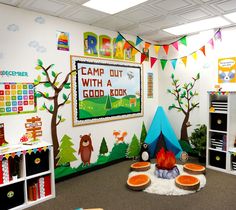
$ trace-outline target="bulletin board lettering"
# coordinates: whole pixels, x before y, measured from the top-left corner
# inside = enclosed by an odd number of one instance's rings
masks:
[[[77,70],[75,74],[72,75],[72,98],[73,120],[73,125],[75,126],[87,124],[96,123],[113,120],[117,120],[143,116],[143,100],[142,65],[135,63],[92,58],[75,56],[71,56],[71,70]]]

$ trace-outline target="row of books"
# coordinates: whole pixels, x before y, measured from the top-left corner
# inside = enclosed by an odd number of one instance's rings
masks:
[[[222,135],[219,139],[219,136],[218,138],[214,136],[212,136],[211,141],[211,148],[217,149],[220,150],[226,151],[226,143],[227,137],[226,135]]]
[[[30,201],[34,201],[41,198],[45,197],[49,195],[51,195],[51,186],[50,175],[46,175],[48,176],[41,177],[37,179],[36,179],[28,185],[28,200]]]

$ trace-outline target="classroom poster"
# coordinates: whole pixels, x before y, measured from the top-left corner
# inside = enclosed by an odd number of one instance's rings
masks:
[[[236,75],[235,77],[236,69],[236,57],[232,57],[228,58],[222,58],[218,59],[218,83],[235,83],[236,81]]]
[[[57,31],[57,49],[60,50],[65,51],[69,51],[69,33],[65,32]]]
[[[74,126],[86,124],[95,123],[113,120],[124,119],[134,117],[138,117],[143,115],[142,72],[142,67],[140,64],[107,60],[103,59],[103,60],[92,58],[88,58],[76,56],[71,56],[71,70],[78,70],[76,74],[72,78],[72,92],[73,124]]]

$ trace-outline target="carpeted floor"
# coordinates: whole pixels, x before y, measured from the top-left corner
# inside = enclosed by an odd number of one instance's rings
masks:
[[[151,194],[144,192],[137,192],[126,189],[126,182],[129,171],[129,167],[133,161],[128,160],[115,164],[111,166],[63,181],[56,184],[56,198],[54,199],[30,208],[30,210],[74,210],[79,207],[88,208],[102,208],[105,210],[180,210],[184,209],[189,210],[236,210],[236,176],[207,169],[207,175],[206,173],[207,183],[203,189],[196,193],[182,196],[168,196]]]

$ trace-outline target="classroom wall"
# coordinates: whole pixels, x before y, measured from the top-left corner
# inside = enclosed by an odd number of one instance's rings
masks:
[[[24,71],[28,73],[28,77],[0,76],[0,82],[33,82],[39,73],[34,69],[37,65],[37,59],[41,59],[45,66],[55,64],[54,70],[62,72],[61,79],[70,71],[70,55],[84,56],[83,32],[95,32],[98,36],[104,34],[116,39],[117,32],[105,30],[50,16],[16,8],[0,4],[0,31],[1,35],[0,58],[0,70],[7,70]],[[58,126],[58,136],[60,140],[66,134],[73,139],[74,147],[76,151],[75,156],[79,159],[71,164],[74,168],[81,164],[81,160],[77,153],[79,147],[80,135],[91,133],[94,151],[92,152],[91,163],[96,161],[99,153],[99,148],[103,137],[105,137],[109,152],[114,145],[115,141],[113,134],[113,130],[127,131],[128,134],[124,141],[129,144],[134,134],[140,137],[142,123],[144,122],[148,129],[158,104],[157,77],[157,68],[150,69],[150,62],[143,62],[143,72],[144,116],[136,118],[87,125],[75,127],[72,127],[72,113],[71,104],[66,105],[60,110],[60,114],[67,120]],[[37,113],[33,114],[28,114],[1,116],[0,121],[5,124],[5,136],[7,141],[11,144],[18,144],[21,137],[25,132],[24,124],[27,118],[38,116],[42,118],[42,126],[43,134],[41,139],[45,141],[51,142],[50,119],[51,117],[49,113],[38,109]],[[57,51],[57,42],[56,31],[62,31],[69,32],[70,36],[70,51]],[[147,72],[154,72],[154,96],[151,100],[147,98]],[[126,39],[136,42],[136,37],[124,35]],[[43,104],[44,100],[40,98],[37,100],[38,108]],[[40,48],[32,47],[32,43],[37,42]],[[136,62],[140,62],[140,52],[136,56]],[[65,94],[71,91],[66,89]],[[150,54],[154,53],[150,50]],[[36,17],[38,21],[35,21]]]
[[[160,65],[158,67],[158,103],[163,106],[172,125],[177,136],[180,137],[181,125],[184,117],[183,113],[172,110],[168,110],[168,106],[175,102],[174,97],[170,94],[167,93],[167,89],[172,87],[171,84],[171,74],[173,73],[176,79],[179,79],[181,84],[188,83],[193,76],[194,78],[199,71],[200,75],[200,80],[196,84],[195,89],[199,94],[199,96],[194,98],[193,102],[199,102],[201,106],[197,109],[194,109],[190,114],[190,122],[192,125],[188,130],[189,136],[197,124],[207,124],[209,110],[208,103],[208,96],[207,91],[215,90],[214,86],[218,83],[218,58],[236,57],[235,47],[234,47],[236,31],[236,27],[230,27],[232,28],[221,29],[222,41],[214,39],[214,50],[208,42],[210,39],[214,37],[215,31],[211,30],[205,32],[201,32],[194,35],[187,36],[187,47],[183,45],[179,44],[179,53],[172,47],[170,47],[169,55],[167,59],[180,58],[187,55],[187,62],[186,67],[180,59],[178,59],[175,71],[168,61],[163,72]],[[236,90],[236,83],[221,83],[222,91]],[[205,46],[206,56],[199,50],[202,46]],[[197,53],[197,58],[196,60],[190,55],[196,51]],[[160,56],[166,59],[164,52],[160,52]]]

